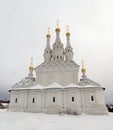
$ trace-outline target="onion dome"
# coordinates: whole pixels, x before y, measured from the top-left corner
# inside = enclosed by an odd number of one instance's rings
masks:
[[[56,32],[60,32],[60,28],[58,26],[55,30]]]
[[[31,66],[29,68],[30,71],[33,71],[34,68]]]
[[[68,33],[67,31],[66,36],[69,37],[70,35],[69,31]]]
[[[49,34],[47,34],[46,37],[49,38],[52,36]]]
[[[86,68],[82,68],[81,71],[83,73],[87,72],[86,71]]]

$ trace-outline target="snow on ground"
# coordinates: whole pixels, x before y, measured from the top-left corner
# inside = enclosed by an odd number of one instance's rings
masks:
[[[78,116],[72,115],[52,115],[39,113],[35,113],[19,112],[8,112],[5,110],[0,110],[0,130],[112,130],[113,128],[113,113],[109,113],[109,115],[76,115]]]

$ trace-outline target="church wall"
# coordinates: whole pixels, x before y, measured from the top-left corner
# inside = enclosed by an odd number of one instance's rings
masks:
[[[107,109],[106,109],[104,97],[103,92],[103,88],[98,88],[94,87],[96,88],[92,88],[88,87],[90,88],[84,88],[84,92],[83,95],[84,93],[83,106],[83,111],[84,113],[93,114],[107,114]]]
[[[28,90],[29,89],[23,90],[15,90],[11,91],[11,101],[9,106],[9,110],[14,111],[21,111],[36,112],[55,113],[61,113],[76,114],[80,114],[83,112],[89,114],[107,114],[107,110],[105,106],[105,102],[102,88],[80,88],[74,88],[68,87],[70,88],[63,88],[65,89],[57,88],[48,88],[41,90],[36,89]],[[90,97],[94,96],[93,97],[93,98]],[[16,100],[17,98],[17,102]]]
[[[75,71],[66,71],[65,74],[65,78],[64,76],[65,82],[64,81],[65,84],[63,85],[67,85],[71,83],[77,83],[76,79],[75,78],[76,76]]]
[[[28,93],[29,97],[28,98],[28,110],[26,111],[37,112],[42,112],[43,106],[43,94],[41,90],[29,90]]]
[[[64,86],[69,85],[67,84],[73,83],[77,84],[78,83],[78,79],[77,76],[78,78],[78,73],[74,70],[63,71],[59,70],[56,71],[55,69],[54,71],[50,71],[38,72],[36,76],[37,77],[36,80],[37,83],[42,85],[45,86],[46,86],[52,83],[56,82]]]
[[[65,113],[74,114],[81,114],[81,99],[80,90],[77,88],[66,88],[64,91],[64,111]]]
[[[11,101],[9,106],[10,110],[17,111],[21,111],[19,110],[24,111],[26,108],[26,103],[27,95],[27,91],[24,90],[20,91],[22,90],[17,91],[19,90],[15,91],[11,91],[11,95],[10,100]]]
[[[9,110],[12,111],[18,111],[19,107],[18,109],[19,105],[17,104],[15,104],[15,99],[19,97],[19,96],[18,92],[14,91],[11,91],[10,99]]]
[[[63,97],[62,93],[63,93],[61,89],[46,89],[45,92],[45,109],[46,111],[44,112],[49,113],[62,113]]]
[[[36,80],[37,83],[44,86],[48,85],[49,79],[48,81],[48,76],[47,72],[40,72],[35,76],[37,77]]]

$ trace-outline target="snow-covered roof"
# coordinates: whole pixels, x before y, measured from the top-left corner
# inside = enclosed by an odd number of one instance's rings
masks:
[[[68,85],[64,88],[67,88],[72,87],[70,88],[75,87],[79,88],[81,87],[76,84],[72,83]]]
[[[86,77],[82,77],[80,80],[79,84],[77,85],[81,86],[85,86],[86,88],[87,85],[91,85],[93,88],[93,86],[96,87],[94,86],[99,87],[100,87],[102,86],[98,83]]]
[[[30,87],[27,88],[29,89],[44,89],[44,87],[38,84],[37,85]]]
[[[83,86],[82,86],[72,83],[66,86],[63,86],[55,82],[45,87],[38,84],[35,85],[30,87],[23,87],[13,88],[10,90],[31,90],[38,89],[36,90],[40,89],[38,90],[43,89],[50,89],[53,88],[51,89],[55,88],[53,89],[60,88],[58,89],[63,88],[95,88],[99,87],[100,89],[100,86],[92,85],[88,85],[90,84]]]
[[[46,87],[47,88],[63,88],[65,87],[61,85],[55,82],[51,84]]]

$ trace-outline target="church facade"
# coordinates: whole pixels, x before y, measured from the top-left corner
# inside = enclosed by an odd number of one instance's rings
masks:
[[[74,53],[70,43],[70,34],[68,30],[66,34],[67,42],[65,49],[64,50],[63,44],[60,39],[60,29],[57,25],[57,27],[55,30],[56,34],[56,38],[52,48],[52,50],[50,46],[50,36],[51,38],[49,31],[46,36],[47,40],[46,48],[45,48],[43,56],[44,56],[44,62],[38,66],[34,68],[31,61],[31,64],[29,68],[29,76],[17,83],[13,86],[12,87],[10,91],[11,94],[10,99],[9,111],[24,111],[28,112],[61,113],[74,114],[76,115],[84,113],[91,114],[108,114],[108,112],[105,104],[104,93],[105,88],[104,88],[97,83],[87,78],[86,74],[86,70],[83,64],[82,67],[82,78],[78,82],[79,65],[77,64],[73,61],[73,57]],[[33,71],[35,71],[37,77],[33,77]]]

